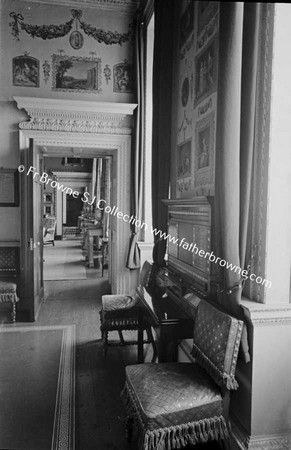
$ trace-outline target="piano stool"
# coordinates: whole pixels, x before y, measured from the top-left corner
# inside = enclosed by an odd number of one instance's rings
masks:
[[[125,330],[135,330],[139,333],[146,331],[148,340],[143,340],[143,344],[147,343],[151,343],[153,348],[153,353],[152,362],[155,362],[157,355],[157,351],[155,341],[151,330],[152,322],[150,315],[148,314],[146,310],[142,311],[142,321],[140,318],[142,305],[141,305],[137,296],[123,295],[118,294],[114,295],[102,295],[102,308],[100,312],[101,330],[103,345],[104,357],[107,357],[108,346],[115,346],[138,345],[138,339],[133,341],[125,340],[122,331]],[[112,331],[117,331],[119,335],[119,342],[108,342],[108,333]]]

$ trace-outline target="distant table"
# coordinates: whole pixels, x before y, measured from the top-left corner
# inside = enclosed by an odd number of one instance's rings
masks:
[[[86,231],[88,238],[88,266],[91,268],[95,267],[94,266],[94,237],[99,236],[97,237],[102,237],[103,233],[103,229],[101,228],[89,228],[91,229],[87,229]]]

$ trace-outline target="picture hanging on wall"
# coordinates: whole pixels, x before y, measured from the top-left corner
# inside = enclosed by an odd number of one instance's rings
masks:
[[[52,73],[52,90],[55,91],[89,93],[96,93],[101,92],[101,58],[85,57],[79,57],[53,54],[52,57],[52,64],[53,68]]]
[[[113,66],[113,90],[114,92],[131,93],[133,89],[132,82],[132,65],[126,62],[118,64],[117,64]]]
[[[52,193],[45,193],[44,196],[44,203],[52,203]]]
[[[30,56],[27,53],[23,55],[12,58],[13,80],[13,86],[34,87],[39,87],[39,60],[35,58]]]
[[[208,22],[215,16],[218,10],[219,6],[219,2],[215,1],[205,1],[203,0],[198,2],[198,17],[197,21],[198,25],[198,34],[200,34],[203,29]]]
[[[190,85],[189,78],[187,77],[185,77],[182,84],[181,94],[181,98],[182,106],[185,107],[187,106],[190,90]]]
[[[213,39],[205,48],[195,59],[195,68],[196,66],[195,75],[195,105],[215,91],[217,87],[217,52],[218,50],[217,39]]]
[[[18,175],[19,175],[18,171],[13,169],[5,169],[1,168],[0,171],[0,207],[7,206],[19,206],[19,179]]]
[[[195,160],[194,183],[194,188],[200,188],[199,195],[211,195],[214,188],[214,171],[215,159],[214,144],[215,146],[214,137],[214,131],[215,125],[214,114],[210,114],[210,115],[197,123],[195,133],[196,138],[195,141]],[[203,191],[205,188],[210,189],[209,193]]]
[[[78,31],[74,31],[70,34],[69,41],[72,48],[77,50],[81,48],[82,48],[84,42],[84,38],[82,34]]]
[[[182,15],[181,17],[180,24],[180,49],[185,44],[188,38],[193,30],[194,26],[194,6],[193,2],[190,1],[186,9]]]
[[[191,140],[189,140],[178,146],[178,161],[177,174],[177,178],[184,178],[190,176],[191,172]]]
[[[189,192],[191,187],[191,153],[192,143],[191,139],[177,146],[177,152],[177,196],[183,196],[183,193]]]

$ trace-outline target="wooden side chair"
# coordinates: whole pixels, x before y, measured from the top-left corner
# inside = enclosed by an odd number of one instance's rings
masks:
[[[43,245],[50,244],[54,245],[56,226],[56,222],[57,222],[55,217],[47,217],[43,219]]]
[[[17,293],[17,281],[19,274],[19,247],[4,247],[0,246],[0,303],[12,303],[12,311],[11,316],[14,324],[16,320],[16,304],[19,300]]]
[[[157,351],[151,327],[153,323],[149,313],[141,305],[135,292],[133,295],[126,294],[108,295],[102,295],[102,307],[100,313],[101,326],[100,326],[103,344],[104,355],[106,358],[108,347],[113,346],[138,345],[138,340],[124,340],[123,331],[128,330],[145,330],[148,338],[144,343],[151,343],[153,348],[153,354],[152,361],[155,361],[157,356]],[[151,278],[152,265],[147,260],[141,269],[139,282],[141,287],[146,288]],[[115,342],[109,342],[108,337],[108,333],[112,331],[117,331],[119,335],[119,341]],[[139,319],[142,314],[142,321]]]
[[[198,307],[194,325],[193,344],[192,354],[196,362],[191,363],[164,363],[126,366],[126,382],[122,395],[128,408],[127,429],[127,438],[131,440],[133,423],[139,431],[139,448],[145,450],[170,450],[215,440],[222,440],[228,447],[230,426],[228,414],[229,408],[229,395],[231,390],[238,387],[235,377],[235,371],[243,323],[220,311],[210,304],[201,300]]]

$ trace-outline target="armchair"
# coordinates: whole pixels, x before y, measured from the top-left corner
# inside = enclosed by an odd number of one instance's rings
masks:
[[[52,244],[54,247],[54,243],[56,224],[56,218],[54,217],[47,217],[43,219],[43,244]]]
[[[126,366],[126,382],[122,395],[128,408],[127,429],[127,438],[131,439],[133,423],[139,431],[139,448],[145,450],[169,450],[207,442],[213,440],[223,440],[227,447],[230,427],[228,415],[230,390],[238,388],[235,378],[235,370],[242,329],[242,322],[220,311],[210,304],[201,300],[198,307],[194,325],[193,344],[192,354],[195,362],[191,363],[164,363]]]

